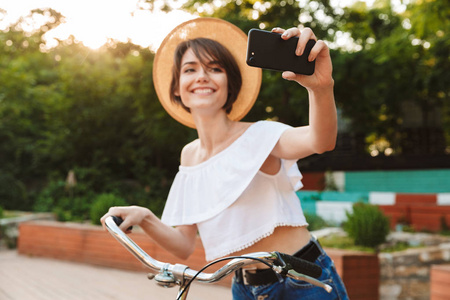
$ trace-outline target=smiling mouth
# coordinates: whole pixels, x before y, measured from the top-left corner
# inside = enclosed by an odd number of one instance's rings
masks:
[[[199,95],[205,94],[209,94],[214,92],[214,90],[210,88],[199,88],[201,89],[196,89],[192,92],[195,94],[201,94]]]

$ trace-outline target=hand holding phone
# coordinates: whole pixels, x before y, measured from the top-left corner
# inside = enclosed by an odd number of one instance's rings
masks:
[[[315,61],[309,62],[308,59],[309,54],[316,41],[311,39],[307,43],[304,51],[301,56],[297,56],[295,52],[299,38],[297,37],[293,37],[287,40],[281,39],[281,34],[257,29],[250,29],[248,36],[248,40],[247,57],[246,61],[249,66],[278,71],[291,71],[297,74],[308,75],[313,75],[315,68]]]

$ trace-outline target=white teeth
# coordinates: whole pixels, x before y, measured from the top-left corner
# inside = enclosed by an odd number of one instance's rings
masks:
[[[197,94],[205,94],[212,93],[213,91],[213,90],[209,88],[206,88],[202,89],[198,89],[194,90],[194,93]]]

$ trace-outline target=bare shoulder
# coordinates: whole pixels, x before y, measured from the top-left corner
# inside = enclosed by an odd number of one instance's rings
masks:
[[[189,143],[184,146],[181,152],[181,156],[180,161],[182,166],[190,166],[194,164],[194,159],[195,155],[198,151],[198,150],[200,143],[199,139],[197,139]]]

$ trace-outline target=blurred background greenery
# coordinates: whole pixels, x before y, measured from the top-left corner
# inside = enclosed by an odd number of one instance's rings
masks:
[[[7,210],[54,211],[61,220],[85,220],[91,217],[91,207],[98,211],[110,203],[144,205],[161,214],[170,184],[179,166],[179,156],[182,146],[196,137],[195,131],[179,124],[167,115],[158,101],[152,82],[153,51],[130,42],[125,43],[112,40],[97,50],[85,47],[72,36],[52,48],[45,47],[44,34],[60,25],[65,17],[53,9],[37,10],[0,32],[0,206]],[[318,169],[337,170],[350,168],[349,155],[353,164],[369,168],[415,167],[450,167],[450,41],[449,34],[450,7],[447,0],[413,0],[400,3],[383,0],[376,1],[370,7],[363,1],[344,8],[335,6],[329,1],[188,1],[180,8],[198,16],[211,16],[228,20],[247,32],[251,28],[270,29],[277,26],[286,28],[299,25],[311,27],[319,38],[327,41],[331,49],[334,67],[335,93],[340,119],[338,148],[319,163],[315,157],[305,160],[302,170],[313,171]],[[279,73],[265,71],[259,99],[245,120],[271,119],[298,126],[308,123],[307,92],[295,84],[281,80]],[[31,32],[24,30],[24,25],[40,15],[48,17],[46,24]],[[137,4],[152,10],[155,1],[141,0]],[[394,3],[404,8],[396,11]],[[172,9],[167,1],[166,10]]]

